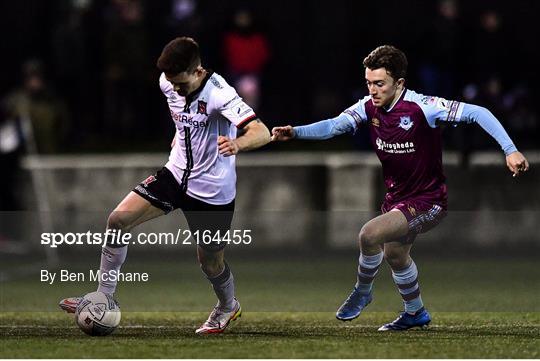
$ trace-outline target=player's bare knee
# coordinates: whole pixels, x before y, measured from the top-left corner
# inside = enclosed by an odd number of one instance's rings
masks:
[[[374,247],[378,245],[379,243],[378,235],[374,227],[366,225],[364,225],[361,230],[359,234],[359,241],[361,246],[366,247]]]
[[[124,212],[113,211],[109,216],[107,222],[107,228],[110,229],[127,230],[127,229],[129,225],[129,221],[128,217],[124,214]]]

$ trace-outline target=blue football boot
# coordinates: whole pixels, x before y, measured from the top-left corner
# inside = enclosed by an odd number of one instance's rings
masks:
[[[430,313],[423,307],[413,315],[406,312],[402,312],[397,319],[390,323],[384,325],[379,328],[378,331],[404,331],[414,327],[424,327],[428,325],[431,321]]]
[[[336,313],[336,319],[343,321],[350,321],[358,317],[363,309],[372,301],[372,292],[367,293],[369,294],[362,293],[355,287],[349,296],[345,301],[340,307]]]

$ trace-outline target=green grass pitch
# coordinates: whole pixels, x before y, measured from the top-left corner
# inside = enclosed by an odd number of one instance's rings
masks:
[[[123,311],[121,326],[113,335],[101,338],[87,336],[77,329],[72,318],[56,309],[56,303],[62,297],[93,290],[95,285],[71,283],[42,285],[35,276],[1,283],[0,358],[536,358],[540,357],[540,282],[535,259],[506,260],[482,259],[455,260],[417,258],[424,301],[432,314],[433,322],[429,328],[397,333],[377,333],[378,326],[395,318],[401,303],[386,267],[382,268],[375,285],[375,300],[359,318],[351,322],[336,321],[334,311],[347,295],[354,281],[355,256],[289,258],[247,260],[231,253],[229,261],[237,279],[237,293],[245,312],[224,334],[200,337],[193,332],[207,316],[214,302],[211,290],[194,261],[176,262],[163,261],[143,262],[134,253],[124,270],[149,272],[152,280],[146,284],[122,284],[117,294]],[[82,269],[88,265],[84,263],[77,265]]]

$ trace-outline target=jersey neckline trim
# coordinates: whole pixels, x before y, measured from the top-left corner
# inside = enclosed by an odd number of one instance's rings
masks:
[[[194,99],[199,95],[206,85],[211,76],[213,76],[214,72],[213,70],[209,69],[208,69],[205,77],[198,88],[190,94],[185,97],[186,101],[187,104],[191,103],[193,99]]]
[[[396,101],[389,109],[385,109],[383,108],[385,111],[387,113],[391,112],[396,106],[397,104],[403,100],[405,95],[407,91],[406,87],[405,89],[404,87],[400,95]]]

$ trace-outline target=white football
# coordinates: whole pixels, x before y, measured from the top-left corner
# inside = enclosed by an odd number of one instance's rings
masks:
[[[92,336],[104,336],[113,332],[120,323],[121,315],[120,309],[113,297],[102,292],[97,291],[86,294],[78,305],[76,310],[75,317],[77,325],[86,333]]]

